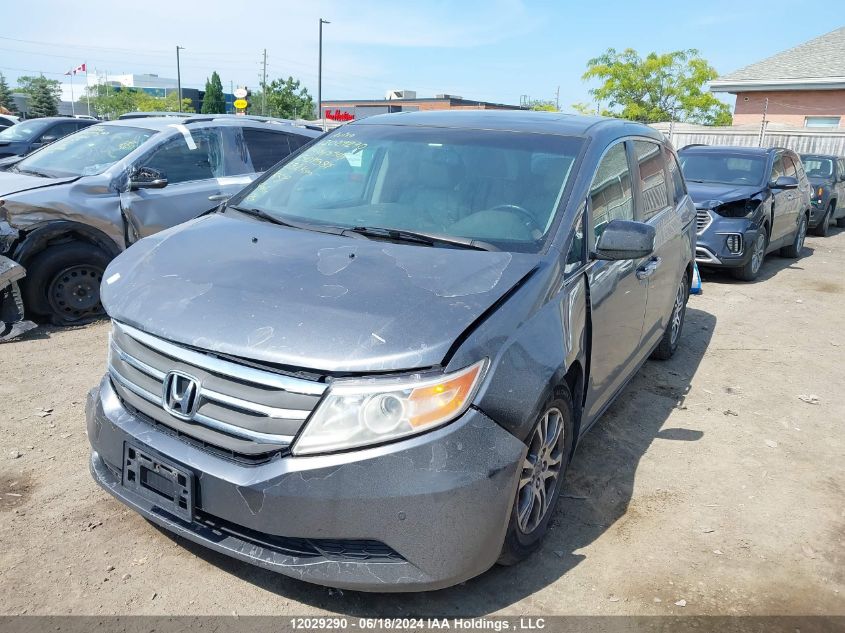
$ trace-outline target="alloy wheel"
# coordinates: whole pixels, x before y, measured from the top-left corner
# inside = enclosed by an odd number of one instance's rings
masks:
[[[796,249],[799,256],[803,248],[806,235],[807,225],[807,221],[805,216],[801,221],[799,225],[799,229],[797,238],[796,243]]]
[[[680,333],[683,317],[683,313],[686,297],[687,287],[686,274],[682,280],[677,293],[672,313],[670,341],[673,346],[677,340]]]
[[[517,495],[517,519],[520,530],[526,534],[533,532],[542,522],[549,511],[561,471],[563,460],[564,440],[564,420],[561,411],[556,408],[551,408],[544,413],[531,436],[528,453],[524,460]]]
[[[766,240],[765,235],[761,233],[758,236],[755,242],[751,263],[752,273],[755,274],[760,270],[765,254],[765,248]]]

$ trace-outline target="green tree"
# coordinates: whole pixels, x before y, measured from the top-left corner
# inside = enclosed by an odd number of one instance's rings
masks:
[[[61,89],[59,81],[40,77],[20,77],[18,82],[21,92],[27,93],[29,97],[27,112],[28,116],[32,118],[54,116],[58,115],[58,108]]]
[[[704,89],[704,85],[718,76],[716,70],[703,59],[695,49],[691,49],[659,54],[650,52],[644,59],[634,49],[627,49],[620,53],[610,47],[604,54],[588,61],[583,80],[601,80],[601,85],[589,91],[594,99],[609,106],[602,114],[649,123],[662,121],[677,120],[710,125],[731,125],[730,108]]]
[[[9,113],[15,114],[17,111],[14,100],[13,100],[11,91],[7,83],[4,75],[0,72],[0,108],[5,108]]]
[[[225,100],[222,83],[218,74],[215,70],[209,79],[206,83],[204,95],[201,108],[201,113],[208,114],[221,113],[225,113]]]
[[[532,100],[529,102],[529,106],[532,111],[546,111],[557,112],[558,110],[554,102],[546,100]]]
[[[306,87],[301,87],[301,82],[289,76],[287,80],[277,79],[265,86],[261,85],[263,90],[251,95],[249,111],[252,114],[262,114],[263,94],[266,90],[266,115],[277,117],[295,119],[314,119],[314,102]]]
[[[128,112],[139,110],[138,105],[141,91],[131,88],[119,88],[107,85],[88,86],[88,97],[90,101],[92,111],[99,117],[109,119],[114,119]]]

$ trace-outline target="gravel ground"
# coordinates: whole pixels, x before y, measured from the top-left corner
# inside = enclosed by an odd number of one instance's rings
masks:
[[[721,274],[705,275],[705,294],[691,299],[680,352],[669,362],[648,362],[603,419],[585,437],[571,467],[552,530],[540,552],[517,567],[495,569],[453,589],[418,595],[371,595],[331,590],[288,579],[226,558],[163,533],[101,491],[90,479],[84,421],[84,396],[104,372],[108,326],[104,322],[69,330],[43,328],[0,350],[0,614],[290,614],[341,613],[355,616],[529,614],[845,614],[845,407],[842,400],[845,341],[845,231],[834,229],[831,238],[809,238],[803,257],[798,262],[770,256],[757,283],[738,283]]]

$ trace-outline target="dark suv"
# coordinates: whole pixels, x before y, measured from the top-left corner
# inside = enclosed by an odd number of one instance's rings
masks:
[[[235,197],[225,209],[142,240],[113,261],[104,275],[103,303],[113,320],[108,373],[87,401],[92,476],[106,491],[163,528],[233,557],[314,583],[380,592],[434,589],[465,581],[496,563],[513,564],[537,549],[548,528],[575,445],[650,355],[668,359],[679,345],[693,266],[695,209],[686,192],[674,152],[657,130],[627,121],[533,112],[463,111],[378,115],[339,128],[281,164]]]
[[[766,254],[779,248],[782,256],[796,258],[800,256],[810,219],[810,186],[799,157],[789,149],[694,145],[683,148],[679,154],[682,169],[697,211],[697,235],[696,260],[700,267],[728,267],[736,278],[750,282],[757,277]]]
[[[811,197],[811,214],[810,227],[816,235],[827,236],[831,220],[835,221],[838,227],[845,228],[845,158],[833,155],[805,154],[801,156],[807,176],[812,188]]]
[[[48,117],[24,121],[0,131],[0,159],[12,156],[23,156],[43,146],[53,142],[67,135],[97,123],[97,120],[70,118],[72,117]]]

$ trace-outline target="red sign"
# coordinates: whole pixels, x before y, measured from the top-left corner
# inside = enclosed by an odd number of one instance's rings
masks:
[[[355,116],[351,113],[347,112],[343,112],[336,108],[333,113],[330,109],[326,109],[324,118],[330,120],[342,122],[346,122],[354,120]]]

